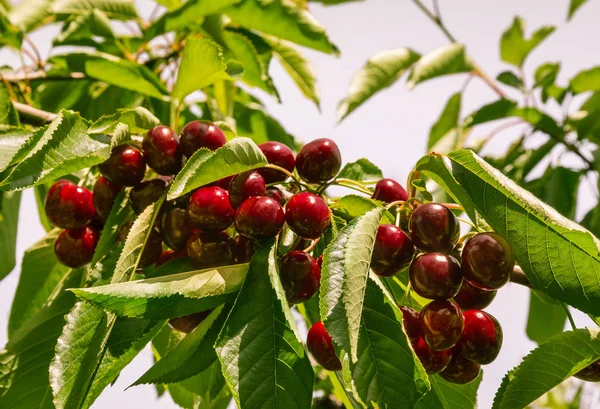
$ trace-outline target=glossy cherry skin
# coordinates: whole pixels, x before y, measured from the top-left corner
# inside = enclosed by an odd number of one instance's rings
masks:
[[[269,197],[263,196],[256,196],[248,199],[242,203],[235,213],[235,227],[239,234],[251,239],[260,240],[277,236],[282,229],[285,222],[285,214],[283,209],[279,203]]]
[[[172,207],[164,210],[161,217],[161,235],[164,242],[171,249],[180,251],[185,250],[189,238],[194,234],[194,230],[190,224],[187,215],[187,211],[185,208],[177,207]]]
[[[480,372],[480,365],[469,360],[454,351],[452,359],[444,371],[439,374],[442,378],[449,382],[457,384],[465,384],[474,381],[478,376]]]
[[[305,144],[301,149],[296,158],[296,168],[298,173],[302,179],[310,183],[322,183],[330,180],[336,176],[340,169],[342,163],[340,150],[337,145],[333,140],[326,138],[320,138]]]
[[[126,144],[117,146],[113,149],[110,157],[104,162],[98,166],[100,173],[110,181],[118,185],[125,186],[134,186],[141,182],[145,174],[146,168],[146,162],[140,150],[131,145]]]
[[[496,233],[490,232],[477,234],[469,239],[465,245],[462,252],[462,264],[464,275],[471,283],[484,289],[498,289],[505,285],[509,280],[515,264],[515,256],[513,251],[509,244],[503,237]]]
[[[593,382],[600,382],[600,359],[582,370],[578,372],[573,376],[584,381]]]
[[[93,218],[96,212],[94,204],[93,195],[88,189],[79,186],[67,180],[60,180],[52,185],[47,194],[45,201],[45,212],[50,221],[56,226],[62,228],[78,228],[87,225]]]
[[[241,235],[238,235],[235,240],[236,245],[235,252],[235,258],[238,263],[249,263],[256,252],[257,248],[257,243],[248,238]]]
[[[422,338],[421,333],[421,325],[419,315],[417,311],[412,308],[404,306],[400,306],[399,308],[402,313],[403,319],[403,323],[404,329],[410,342],[413,346]]]
[[[61,232],[55,241],[54,246],[54,250],[57,257],[60,262],[65,265],[72,268],[79,268],[91,262],[99,239],[99,234],[93,227],[87,226],[79,228],[68,229]]]
[[[289,199],[286,206],[285,218],[290,229],[299,236],[306,239],[317,239],[329,228],[331,221],[331,211],[323,199],[316,195],[308,192],[302,192]]]
[[[235,217],[235,211],[230,203],[228,192],[220,187],[213,186],[203,187],[195,191],[190,198],[187,209],[188,213],[188,219],[191,225],[205,232],[219,232],[228,229],[234,221]]]
[[[308,333],[307,340],[307,346],[309,351],[315,359],[324,369],[332,371],[338,371],[342,369],[342,365],[335,352],[332,339],[327,331],[321,321],[319,321],[313,324]]]
[[[142,182],[134,187],[131,191],[129,197],[131,205],[135,213],[139,215],[149,206],[156,202],[164,194],[167,189],[167,182],[159,178],[153,179]]]
[[[416,343],[412,344],[414,351],[427,373],[430,375],[439,373],[447,367],[452,358],[452,349],[441,351],[435,351],[430,348],[424,340],[423,338],[419,338]]]
[[[495,360],[499,353],[502,345],[503,337],[503,333],[500,323],[491,315],[480,310],[468,310],[463,312],[465,326],[459,342],[455,348],[466,358],[481,365],[489,364]]]
[[[429,252],[439,252],[446,253],[450,252],[458,240],[460,232],[458,219],[448,208],[442,205],[434,203],[423,204],[416,208],[411,215],[410,224],[411,237],[415,246],[424,251]]]
[[[155,229],[153,229],[150,234],[147,240],[138,265],[138,268],[145,268],[157,262],[162,254],[162,243],[161,234]],[[124,224],[120,229],[117,236],[117,242],[126,241],[134,222],[131,221]]]
[[[235,249],[236,251],[235,241],[226,232],[214,233],[208,233],[200,232],[191,237],[187,246],[187,254],[198,267],[203,268],[210,268],[235,264]]]
[[[459,292],[454,297],[454,301],[460,306],[462,310],[477,309],[483,309],[490,305],[498,292],[495,290],[485,290],[473,285],[467,280],[463,278],[463,280]]]
[[[207,310],[209,311],[204,311],[177,318],[171,319],[168,322],[169,326],[175,330],[185,333],[190,333],[194,329],[210,314],[211,310]]]
[[[375,190],[371,198],[388,203],[399,201],[405,201],[409,198],[407,192],[399,183],[392,179],[387,179],[385,178],[378,181],[375,187]]]
[[[390,224],[379,225],[375,241],[371,261],[371,269],[377,274],[381,276],[392,276],[410,264],[415,251],[413,244],[409,237],[400,229],[394,225]]]
[[[288,253],[283,256],[279,262],[279,273],[282,285],[285,291],[288,302],[292,304],[297,304],[302,303],[313,297],[317,292],[320,286],[321,270],[316,260],[310,254],[297,250]]]
[[[185,251],[165,250],[161,253],[161,254],[159,258],[155,263],[155,267],[157,268],[173,260],[181,258],[187,256],[187,254]]]
[[[240,206],[242,202],[251,197],[256,196],[266,196],[266,186],[265,181],[261,175],[257,172],[249,171],[236,175],[232,180],[229,189],[229,197],[232,207],[236,209]]]
[[[266,196],[270,197],[277,201],[281,206],[284,206],[286,202],[286,198],[284,194],[279,188],[273,186],[266,188]]]
[[[295,159],[291,149],[287,146],[279,142],[266,142],[259,145],[259,147],[267,159],[268,163],[278,166],[285,169],[291,173],[294,169],[295,165]],[[282,172],[274,169],[264,168],[259,170],[266,183],[274,183],[286,180],[288,176]]]
[[[201,148],[206,148],[212,150],[218,149],[226,143],[226,137],[222,130],[216,125],[208,121],[195,120],[197,121],[192,121],[185,125],[180,136],[180,145],[183,152],[189,159],[195,152]]]
[[[96,213],[102,221],[106,221],[109,215],[115,200],[117,196],[122,189],[122,187],[111,182],[102,176],[100,176],[95,183],[93,189],[93,200],[96,211]]]
[[[148,165],[154,170],[161,175],[173,175],[181,171],[183,154],[180,148],[177,135],[168,126],[157,126],[150,129],[145,136],[142,143],[143,153]]]
[[[424,307],[420,314],[422,336],[430,348],[437,351],[442,351],[454,347],[460,338],[464,328],[464,320],[462,312],[456,303],[445,300],[435,300]]]
[[[462,282],[462,271],[459,263],[454,257],[440,253],[426,253],[420,255],[411,263],[409,272],[410,282],[412,287],[417,294],[425,298],[440,300],[450,299],[458,293]]]

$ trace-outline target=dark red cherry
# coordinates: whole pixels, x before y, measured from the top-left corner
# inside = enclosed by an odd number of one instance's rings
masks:
[[[307,346],[309,351],[315,359],[324,369],[332,371],[338,371],[342,369],[341,363],[335,352],[332,339],[327,331],[321,321],[317,321],[309,330],[307,338]]]
[[[168,247],[174,250],[185,250],[189,238],[194,234],[194,230],[190,224],[187,215],[187,209],[180,207],[172,207],[164,210],[161,217],[161,235],[164,242]]]
[[[190,238],[187,247],[187,254],[198,267],[203,268],[210,268],[235,264],[235,254],[236,248],[235,241],[226,232],[214,233],[209,233],[199,232]]]
[[[282,285],[285,291],[288,302],[292,304],[297,304],[302,303],[313,297],[317,292],[320,286],[321,270],[317,262],[312,256],[305,252],[297,250],[288,253],[283,256],[279,262],[279,273]]]
[[[256,196],[248,199],[242,203],[235,213],[235,227],[239,234],[252,239],[262,239],[271,238],[277,236],[283,227],[285,220],[284,210],[278,202],[266,196]]]
[[[322,183],[330,180],[336,176],[341,167],[341,154],[337,145],[333,140],[326,138],[321,138],[310,142],[302,147],[296,158],[296,169],[301,178],[310,183]]]
[[[399,183],[392,179],[387,179],[385,178],[378,181],[375,187],[375,190],[371,198],[388,203],[399,201],[405,201],[409,198],[406,190]]]
[[[54,250],[57,257],[60,262],[65,265],[72,268],[79,268],[91,262],[99,239],[99,233],[93,227],[87,226],[85,227],[68,229],[61,232],[55,241],[54,246]]]
[[[257,244],[250,239],[241,235],[238,235],[235,240],[236,244],[235,255],[236,261],[239,263],[249,263],[257,250]]]
[[[45,211],[47,216],[54,225],[61,228],[78,228],[87,225],[93,218],[96,212],[94,204],[93,195],[88,189],[79,186],[67,180],[60,180],[52,185],[47,194],[45,201]]]
[[[399,307],[402,313],[404,329],[411,344],[415,345],[420,338],[421,340],[421,325],[419,315],[417,311],[412,308],[404,306]]]
[[[232,181],[235,177],[237,175],[233,175],[218,180],[212,184],[208,185],[211,186],[216,186],[222,188],[226,190],[229,190]]]
[[[155,229],[153,229],[147,240],[138,265],[139,268],[145,268],[157,262],[162,253],[162,243],[161,234]],[[135,222],[131,221],[124,224],[120,229],[117,235],[117,241],[119,242],[126,241],[134,223]]]
[[[409,265],[414,254],[415,250],[411,240],[403,231],[394,225],[390,224],[379,225],[374,246],[371,261],[371,269],[377,274],[381,276],[392,276],[402,269]]]
[[[117,146],[113,149],[110,157],[104,162],[97,166],[101,174],[110,181],[118,185],[125,186],[134,186],[141,182],[145,174],[146,168],[146,162],[141,152],[133,146],[125,144]]]
[[[409,273],[411,286],[417,294],[425,298],[442,300],[454,297],[458,292],[462,282],[462,272],[459,263],[454,257],[440,253],[426,253],[420,255],[411,263]]]
[[[452,359],[444,371],[439,374],[442,378],[449,382],[457,384],[465,384],[474,381],[478,376],[480,372],[480,365],[469,360],[454,351]]]
[[[164,194],[167,189],[167,182],[159,178],[145,181],[137,185],[131,190],[129,198],[133,209],[136,214],[140,214],[149,206],[156,202]]]
[[[210,314],[211,310],[207,310],[209,311],[204,311],[177,318],[171,319],[168,322],[169,326],[175,330],[185,333],[189,333],[199,325]]]
[[[323,262],[323,255],[320,255],[317,259],[317,263],[320,268],[322,268]]]
[[[93,200],[96,212],[96,213],[102,221],[106,221],[109,215],[115,200],[122,187],[111,182],[102,176],[100,176],[95,183],[93,189]]]
[[[331,211],[323,199],[316,195],[308,192],[302,192],[289,199],[286,206],[285,214],[285,218],[290,229],[299,236],[306,239],[317,239],[329,228],[331,220]]]
[[[265,181],[261,175],[257,172],[249,171],[248,172],[244,172],[235,176],[231,182],[229,189],[229,197],[232,207],[236,209],[240,206],[242,202],[251,197],[256,196],[266,196],[266,186]]]
[[[259,147],[267,159],[268,163],[278,166],[285,169],[291,173],[294,169],[295,163],[294,155],[289,147],[279,142],[266,142],[259,145]],[[286,180],[288,176],[282,172],[274,169],[264,168],[259,170],[266,183],[274,183]]]
[[[266,188],[266,196],[270,197],[277,201],[281,206],[285,206],[286,198],[284,194],[279,188],[273,186]]]
[[[593,382],[600,382],[600,360],[593,363],[587,367],[578,372],[573,376],[584,381]]]
[[[497,289],[505,285],[509,280],[515,264],[515,255],[509,244],[503,237],[496,233],[491,232],[477,234],[469,239],[465,245],[462,252],[462,265],[465,278],[469,280],[473,284],[485,289]]]
[[[441,351],[434,351],[427,345],[423,338],[419,338],[416,343],[412,344],[414,351],[427,373],[431,375],[439,373],[447,367],[452,358],[452,349]]]
[[[454,301],[460,306],[462,310],[477,309],[483,309],[490,305],[498,292],[495,290],[485,290],[473,285],[467,280],[463,279],[460,290],[454,297]]]
[[[208,121],[195,120],[188,123],[182,130],[180,138],[180,145],[183,152],[187,157],[191,157],[195,152],[201,148],[206,148],[212,150],[218,149],[226,143],[226,137],[222,130],[216,125]]]
[[[159,258],[155,263],[155,267],[157,268],[173,260],[187,256],[187,253],[184,251],[164,250],[161,254]]]
[[[503,335],[502,329],[499,322],[491,315],[480,310],[468,310],[463,312],[464,320],[464,330],[458,343],[456,349],[466,358],[481,365],[489,364],[495,360],[499,353],[502,345]]]
[[[442,351],[454,347],[459,340],[464,328],[464,320],[462,312],[458,306],[453,302],[445,300],[435,300],[424,307],[420,314],[422,336],[431,349],[438,351]]]
[[[182,167],[182,161],[183,155],[179,145],[179,141],[177,135],[168,126],[157,126],[150,129],[145,136],[142,143],[144,157],[151,168],[161,175],[173,175],[179,172]]]
[[[214,186],[203,187],[195,191],[191,197],[187,208],[189,221],[191,225],[205,232],[219,232],[228,229],[234,221],[235,217],[235,211],[230,203],[228,192],[221,188]]]
[[[446,207],[442,205],[433,203],[423,204],[416,208],[411,215],[410,224],[411,237],[415,246],[424,251],[429,252],[439,252],[446,253],[450,252],[458,240],[460,232],[458,220],[454,214]]]

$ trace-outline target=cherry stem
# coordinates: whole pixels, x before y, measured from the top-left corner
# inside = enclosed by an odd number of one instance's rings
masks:
[[[399,201],[395,201],[390,203],[386,206],[386,210],[388,210],[393,207],[396,206],[400,206],[404,204],[406,202],[402,200]]]
[[[308,253],[314,249],[318,243],[320,239],[320,237],[314,240],[313,241],[310,246],[309,246],[305,249],[304,250],[305,253]]]
[[[313,190],[311,187],[305,184],[296,178],[294,174],[290,172],[286,169],[276,165],[272,164],[268,164],[263,167],[268,168],[269,168],[277,170],[285,174],[294,181],[292,182],[296,184],[305,188],[311,191]]]
[[[401,303],[402,305],[406,305],[407,298],[408,300],[409,298],[410,292],[412,287],[410,281],[409,281],[406,287],[405,293],[404,295]]]
[[[565,303],[561,302],[561,305],[565,311],[567,317],[573,330],[577,330],[577,326],[576,325],[573,317],[568,307]]]
[[[463,207],[457,204],[453,203],[443,203],[441,204],[449,209],[458,210],[464,211]]]
[[[365,187],[359,184],[355,183],[347,183],[345,182],[349,179],[337,179],[332,182],[328,185],[335,185],[355,190],[368,195],[372,195],[372,192]]]
[[[457,218],[459,221],[471,226],[472,227],[478,231],[478,232],[482,232],[482,230],[476,225],[471,221],[466,219],[461,218]]]
[[[418,178],[419,176],[419,172],[413,169],[409,174],[407,178],[406,187],[408,191],[409,195],[409,199],[413,198],[416,194],[416,188],[412,187],[412,184],[413,178]]]

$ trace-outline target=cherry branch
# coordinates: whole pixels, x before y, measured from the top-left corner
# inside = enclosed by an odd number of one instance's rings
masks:
[[[75,72],[68,74],[52,74],[48,75],[45,71],[40,70],[32,73],[6,73],[2,74],[3,80],[4,80],[10,83],[14,83],[26,81],[37,80],[41,79],[49,81],[68,80],[79,80],[87,78],[84,73],[79,72]]]
[[[13,105],[16,110],[19,114],[19,116],[22,122],[30,125],[39,126],[52,122],[56,118],[57,114],[46,111],[41,110],[25,104],[18,102],[12,101]]]

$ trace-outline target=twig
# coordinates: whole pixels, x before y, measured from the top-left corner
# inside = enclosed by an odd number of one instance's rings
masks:
[[[573,317],[570,311],[565,303],[562,302],[560,303],[563,308],[564,309],[571,326],[573,330],[577,330],[577,328]]]
[[[13,101],[13,105],[19,114],[22,122],[32,125],[40,126],[51,122],[55,119],[57,115],[53,113],[41,110],[25,104]]]
[[[40,70],[32,73],[25,73],[21,74],[13,73],[7,73],[3,74],[3,79],[10,83],[14,83],[18,82],[36,80],[41,79],[49,81],[70,80],[78,80],[86,78],[85,74],[80,72],[74,72],[69,74],[59,75],[53,74],[49,75],[45,72]]]
[[[37,47],[33,41],[27,36],[24,36],[24,41],[30,46],[34,53],[36,57],[37,61],[35,61],[37,65],[40,69],[44,69],[44,63],[38,48]],[[36,59],[31,59],[34,60]]]

